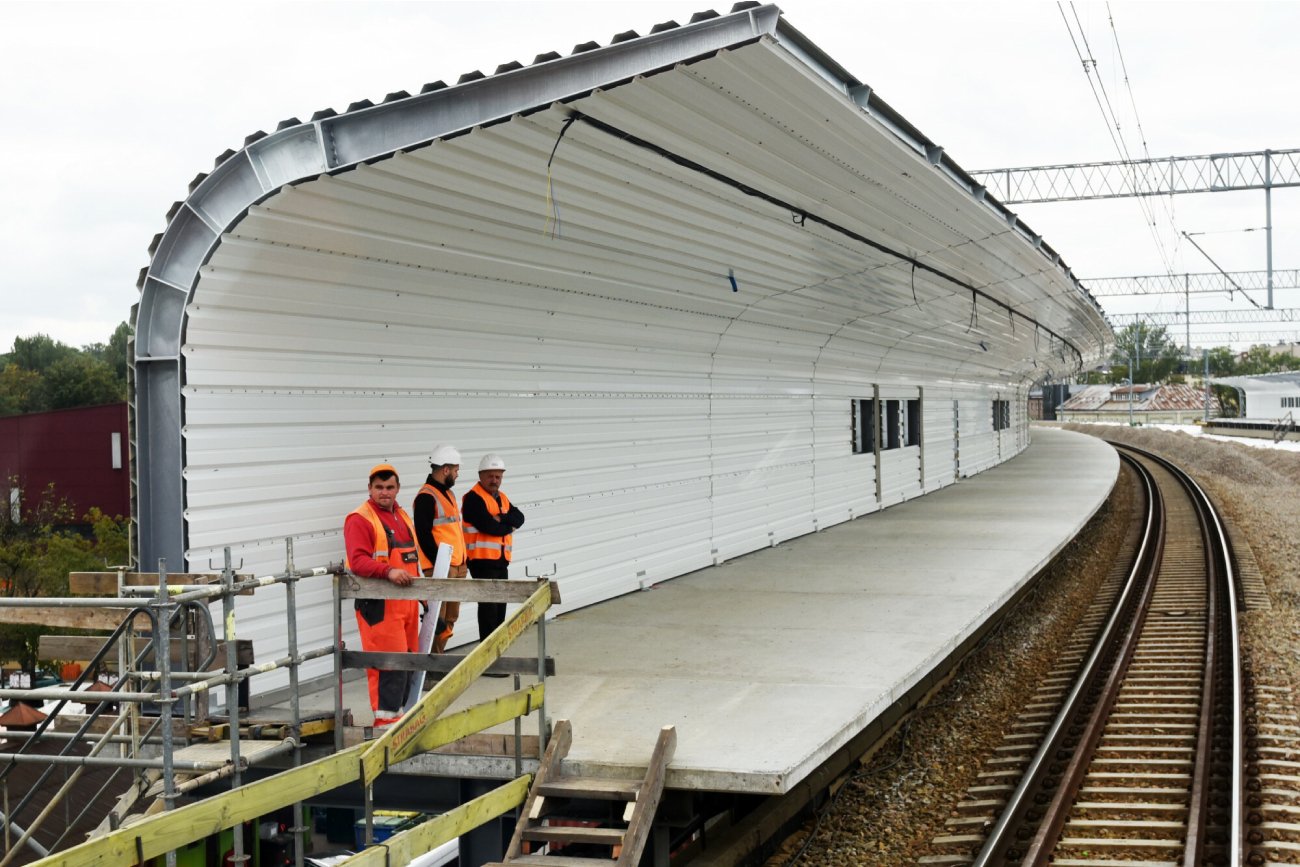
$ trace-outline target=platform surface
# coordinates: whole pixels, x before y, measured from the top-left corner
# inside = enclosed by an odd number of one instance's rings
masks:
[[[1109,495],[1120,467],[1114,450],[1096,438],[1057,429],[1033,428],[1031,446],[1011,461],[928,495],[620,598],[559,616],[547,623],[547,645],[559,673],[547,681],[548,716],[573,720],[573,745],[565,765],[587,774],[628,776],[644,767],[660,726],[675,723],[679,740],[667,781],[670,788],[780,794],[795,785],[907,692],[1005,603],[1078,532]],[[473,769],[468,758],[427,755],[413,761],[421,773],[511,775],[514,761],[485,760]],[[480,679],[456,706],[471,704],[510,689],[510,679]],[[359,722],[368,716],[363,680],[350,682],[344,694]],[[529,633],[515,647],[531,650],[537,645]],[[524,734],[537,734],[535,717],[524,722]]]

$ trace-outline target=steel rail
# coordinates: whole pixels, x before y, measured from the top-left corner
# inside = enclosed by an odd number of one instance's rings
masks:
[[[1082,668],[1075,683],[998,819],[970,867],[990,867],[1001,862],[1013,844],[1015,827],[1033,805],[1033,790],[1038,788],[1067,737],[1071,720],[1078,714],[1084,702],[1086,688],[1099,676],[1102,656],[1139,586],[1144,565],[1152,555],[1162,523],[1159,495],[1152,478],[1141,467],[1134,467],[1143,485],[1147,506],[1141,540],[1132,566],[1110,615]]]
[[[1124,446],[1159,463],[1178,479],[1190,493],[1205,522],[1203,527],[1207,544],[1207,565],[1211,562],[1226,600],[1224,615],[1226,623],[1223,637],[1227,639],[1231,733],[1230,783],[1231,801],[1230,809],[1228,867],[1241,867],[1245,858],[1245,824],[1243,816],[1243,805],[1245,794],[1244,694],[1240,637],[1238,576],[1234,565],[1231,542],[1221,518],[1210,497],[1196,480],[1179,466],[1159,455],[1131,446]],[[1198,863],[1184,859],[1184,863]]]
[[[1166,535],[1165,507],[1162,494],[1144,466],[1140,472],[1151,485],[1159,517],[1155,541],[1148,557],[1138,559],[1136,566],[1144,571],[1141,577],[1141,597],[1123,635],[1115,635],[1111,639],[1118,643],[1118,650],[1100,696],[1094,705],[1069,762],[1021,861],[1022,867],[1046,867],[1053,859],[1053,852],[1101,738],[1107,721],[1118,697],[1142,633],[1162,562]],[[1106,646],[1107,636],[1103,635],[1098,642],[1098,650]]]
[[[1191,476],[1168,460],[1144,450],[1122,446],[1121,455],[1127,449],[1167,471],[1187,494],[1197,521],[1204,552],[1206,603],[1205,655],[1195,749],[1188,800],[1187,821],[1179,863],[1189,865],[1207,863],[1210,840],[1210,793],[1214,772],[1215,719],[1221,707],[1218,682],[1221,650],[1225,650],[1230,662],[1228,695],[1231,705],[1231,800],[1226,844],[1229,867],[1241,866],[1244,849],[1242,814],[1243,784],[1242,696],[1235,582],[1227,536],[1211,500]],[[1128,673],[1128,662],[1140,639],[1145,612],[1145,599],[1143,609],[1135,618],[1124,649],[1108,679],[1107,690],[1094,709],[1088,725],[1021,863],[1022,867],[1044,867],[1054,860],[1056,847],[1102,735],[1110,710]],[[1160,563],[1154,564],[1146,595],[1152,595]],[[1220,592],[1226,597],[1223,617],[1217,604]]]

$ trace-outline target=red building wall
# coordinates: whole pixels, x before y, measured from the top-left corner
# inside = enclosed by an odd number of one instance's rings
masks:
[[[71,504],[78,519],[92,507],[98,507],[107,514],[128,516],[130,507],[127,429],[127,404],[120,403],[96,407],[71,409],[0,418],[0,480],[6,515],[10,494],[10,479],[16,476],[28,505],[52,482],[57,494]]]

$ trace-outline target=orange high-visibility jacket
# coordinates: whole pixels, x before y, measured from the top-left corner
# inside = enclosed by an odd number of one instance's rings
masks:
[[[433,499],[435,506],[435,517],[432,523],[432,534],[437,545],[448,544],[452,547],[450,566],[462,566],[466,561],[466,545],[459,505],[453,496],[426,482],[417,494],[429,494]],[[429,554],[436,556],[436,550]]]
[[[471,525],[464,523],[464,534],[468,559],[500,560],[511,561],[513,534],[508,534],[503,537],[490,535],[480,531]],[[499,491],[500,503],[477,482],[471,492],[476,493],[483,501],[490,515],[499,520],[501,515],[510,512],[511,504],[504,492]]]
[[[371,524],[373,547],[372,556],[376,561],[392,565],[402,569],[414,577],[420,577],[424,569],[431,568],[431,565],[419,550],[415,540],[415,532],[412,518],[398,505],[394,505],[394,513],[400,517],[406,525],[410,533],[410,545],[398,543],[393,539],[391,547],[388,532],[369,499],[351,513],[362,516]],[[350,553],[345,545],[345,566],[351,570]],[[413,552],[414,557],[406,556]]]

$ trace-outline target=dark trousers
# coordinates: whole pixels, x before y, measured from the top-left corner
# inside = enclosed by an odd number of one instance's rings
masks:
[[[479,602],[477,612],[480,640],[485,638],[505,621],[506,604]],[[500,560],[471,559],[468,564],[471,578],[490,580],[508,580],[508,561]]]

